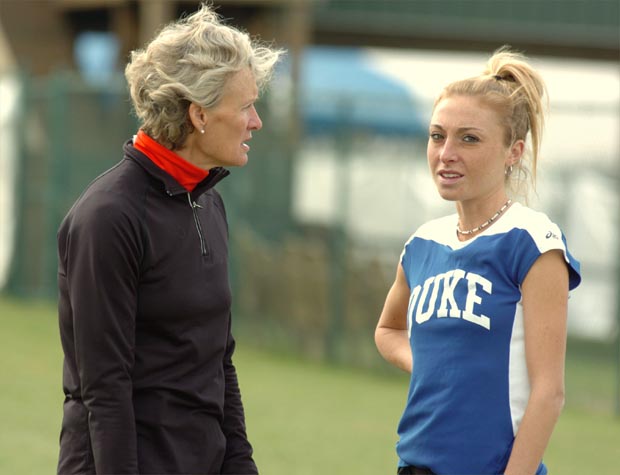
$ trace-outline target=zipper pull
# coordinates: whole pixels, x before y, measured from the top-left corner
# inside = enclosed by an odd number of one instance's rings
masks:
[[[190,193],[188,191],[187,195],[188,197],[188,201],[190,205],[193,209],[198,208],[202,209],[203,207],[195,202],[196,201],[192,201]]]

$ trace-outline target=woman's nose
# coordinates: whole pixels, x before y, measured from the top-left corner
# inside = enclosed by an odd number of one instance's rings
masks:
[[[441,146],[439,152],[439,159],[443,162],[447,162],[454,161],[456,157],[456,151],[451,140],[445,140]]]
[[[260,130],[262,127],[262,121],[260,118],[258,113],[254,107],[252,111],[253,113],[250,119],[249,125],[249,129],[252,130]]]

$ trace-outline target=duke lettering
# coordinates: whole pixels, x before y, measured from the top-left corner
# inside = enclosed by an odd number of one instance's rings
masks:
[[[480,275],[473,273],[467,273],[459,268],[429,278],[421,285],[417,285],[411,292],[408,311],[408,328],[411,329],[414,317],[417,324],[425,324],[434,314],[438,318],[459,318],[478,325],[490,331],[490,318],[484,315],[476,313],[476,306],[482,305],[484,294],[492,294],[492,283]],[[456,293],[457,287],[465,286],[465,297],[463,302],[463,292]]]

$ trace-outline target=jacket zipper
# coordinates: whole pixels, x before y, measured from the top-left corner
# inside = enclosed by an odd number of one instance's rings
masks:
[[[206,242],[203,233],[199,218],[197,213],[196,208],[203,208],[194,201],[192,201],[190,193],[188,191],[187,195],[190,206],[192,209],[195,225],[199,236],[200,242],[201,252],[202,256],[206,256],[207,254]]]

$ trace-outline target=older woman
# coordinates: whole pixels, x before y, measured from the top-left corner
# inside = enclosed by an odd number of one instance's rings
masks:
[[[226,166],[242,166],[248,161],[249,141],[262,124],[254,106],[261,88],[266,82],[281,52],[251,41],[248,35],[226,25],[205,5],[192,15],[164,28],[144,50],[134,51],[125,72],[134,106],[142,127],[125,145],[123,160],[91,183],[66,216],[59,230],[59,316],[62,344],[65,356],[63,382],[65,396],[58,474],[183,474],[205,473],[257,474],[245,428],[244,413],[232,357],[235,345],[231,332],[231,296],[227,272],[227,225],[223,202],[213,187],[228,174]]]
[[[378,349],[387,360],[411,374],[409,396],[398,430],[400,438],[397,448],[400,474],[547,474],[542,458],[563,403],[568,292],[580,283],[579,264],[569,253],[562,231],[546,215],[511,200],[527,190],[528,177],[534,178],[542,131],[545,87],[542,79],[521,54],[502,49],[491,57],[483,74],[446,85],[435,104],[429,127],[427,157],[431,173],[441,198],[455,202],[456,214],[430,221],[419,228],[405,245],[393,285],[388,294],[375,334]],[[531,143],[531,154],[526,150],[526,141]]]

